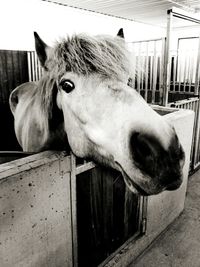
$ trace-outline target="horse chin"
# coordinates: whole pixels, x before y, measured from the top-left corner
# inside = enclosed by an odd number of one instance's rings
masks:
[[[129,189],[129,190],[135,194],[145,196],[151,195],[149,193],[144,190],[146,189],[144,189],[139,185],[132,180],[127,174],[122,167],[118,162],[115,162],[118,168],[122,174],[123,177],[126,185]]]
[[[131,179],[129,177],[125,172],[122,172],[122,173],[125,183],[130,190],[135,194],[144,196],[148,196],[149,194],[149,193],[145,191],[142,187],[137,184]]]

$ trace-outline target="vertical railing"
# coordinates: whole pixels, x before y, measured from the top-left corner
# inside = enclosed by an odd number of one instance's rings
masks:
[[[171,39],[172,21],[173,17],[171,12],[168,11],[167,18],[167,28],[166,41],[165,50],[164,67],[164,74],[163,72],[164,86],[163,102],[162,104],[163,106],[167,106],[168,102],[168,97],[170,88],[170,84],[171,60],[170,52],[171,46]]]
[[[168,100],[169,92],[178,93],[178,94],[185,93],[194,95],[199,96],[199,90],[200,76],[199,72],[200,56],[200,37],[198,47],[195,52],[193,48],[194,47],[186,46],[183,48],[178,47],[177,54],[173,55],[173,63],[172,63],[171,42],[173,19],[176,18],[187,21],[197,24],[200,24],[200,20],[188,15],[183,14],[178,10],[174,8],[167,11],[167,30],[165,52],[164,84],[164,98],[163,105],[169,105]],[[199,98],[188,99],[174,102],[170,105],[179,108],[190,109],[195,112],[195,121],[194,126],[192,147],[191,154],[191,169],[197,168],[200,164],[200,103]],[[180,38],[178,44],[180,46]],[[173,68],[173,70],[171,67],[173,64]],[[195,80],[193,79],[195,74]]]
[[[199,96],[200,87],[199,89],[200,85],[200,35],[199,37],[198,48],[197,63],[196,67],[195,80],[195,93],[196,95],[198,94]]]
[[[28,63],[28,67],[29,81],[36,81],[40,79],[42,75],[43,71],[36,54],[34,51],[28,51],[27,54]]]
[[[194,121],[193,136],[191,151],[190,163],[190,167],[191,171],[196,169],[200,164],[200,126],[199,107],[199,98],[195,97],[189,99],[177,101],[173,103],[169,103],[168,106],[181,109],[188,109],[194,111],[195,115]]]
[[[165,40],[161,38],[159,39],[148,40],[142,41],[137,41],[128,43],[129,48],[132,54],[133,69],[132,70],[132,85],[139,93],[143,95],[144,99],[148,102],[161,104],[162,100],[161,99],[163,92],[163,83],[164,49],[164,44]]]

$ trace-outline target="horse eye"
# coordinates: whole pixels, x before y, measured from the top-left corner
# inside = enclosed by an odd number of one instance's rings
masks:
[[[62,80],[60,83],[60,85],[62,88],[66,93],[70,93],[75,87],[74,83],[72,81],[68,80]]]

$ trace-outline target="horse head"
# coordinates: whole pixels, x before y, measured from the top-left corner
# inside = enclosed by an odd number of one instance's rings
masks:
[[[36,83],[30,83],[14,90],[10,98],[11,109],[14,115],[16,135],[24,150],[38,151],[48,148],[52,148],[52,144],[59,139],[64,149],[64,143],[68,142],[71,149],[76,156],[91,159],[101,164],[109,166],[121,172],[127,185],[133,192],[145,195],[157,194],[165,190],[175,190],[182,184],[182,169],[184,162],[184,152],[174,129],[164,117],[155,112],[135,90],[127,85],[127,81],[131,72],[130,56],[125,46],[124,40],[120,37],[76,35],[64,39],[56,43],[54,47],[50,47],[43,42],[36,32],[35,34],[36,51],[41,64],[45,71],[43,78]],[[35,133],[36,137],[32,137]]]

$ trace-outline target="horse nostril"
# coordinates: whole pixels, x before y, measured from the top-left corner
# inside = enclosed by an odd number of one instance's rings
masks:
[[[158,155],[159,146],[154,138],[148,135],[147,135],[140,133],[136,132],[131,135],[130,142],[130,148],[132,156],[137,166],[138,164],[140,168],[141,169],[145,170],[145,172],[151,175],[154,175],[155,169],[156,159]]]
[[[170,144],[166,150],[162,144],[156,136],[150,135],[143,133],[135,132],[130,135],[130,152],[135,166],[141,170],[146,177],[146,173],[150,178],[148,183],[152,183],[159,188],[165,189],[170,191],[175,190],[179,188],[182,182],[182,169],[184,162],[184,152],[176,136],[172,136]]]

